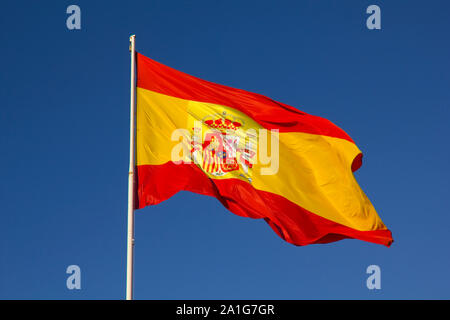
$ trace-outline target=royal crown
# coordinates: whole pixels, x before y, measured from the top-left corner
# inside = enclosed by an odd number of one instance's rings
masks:
[[[204,123],[208,125],[210,128],[217,129],[221,131],[227,130],[231,130],[235,131],[243,125],[240,122],[231,120],[227,118],[220,118],[215,120],[211,119],[205,120]]]

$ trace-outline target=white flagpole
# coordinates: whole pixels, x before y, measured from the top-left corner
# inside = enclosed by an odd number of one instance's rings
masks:
[[[135,35],[130,35],[130,42],[131,64],[131,76],[130,99],[130,156],[128,180],[128,220],[127,243],[127,269],[126,292],[126,300],[133,300],[133,277],[134,243],[134,208],[135,186],[134,182],[135,162],[135,117],[136,103],[135,94],[136,90],[135,81]]]

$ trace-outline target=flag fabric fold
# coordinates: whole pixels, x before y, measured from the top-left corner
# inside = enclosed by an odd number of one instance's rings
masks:
[[[182,190],[189,191],[217,198],[228,210],[239,216],[265,220],[272,229],[284,240],[295,245],[331,242],[347,238],[353,238],[389,246],[393,243],[392,235],[382,221],[368,198],[360,188],[353,174],[362,164],[362,154],[352,139],[341,129],[326,119],[308,114],[290,106],[261,95],[203,80],[173,69],[137,53],[136,124],[136,209],[158,204]]]

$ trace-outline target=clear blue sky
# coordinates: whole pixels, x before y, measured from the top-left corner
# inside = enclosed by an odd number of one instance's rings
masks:
[[[449,191],[450,47],[450,5],[448,1],[213,1],[9,1],[1,4],[0,36],[0,151],[0,299],[122,299],[125,292],[126,223],[129,126],[129,34],[136,33],[138,51],[165,64],[207,80],[267,95],[304,111],[330,119],[350,134],[364,153],[364,164],[355,176],[396,239],[391,248],[355,240],[345,240],[331,244],[297,247],[284,242],[262,221],[238,217],[224,209],[216,199],[183,191],[164,203],[136,211],[135,298],[140,299],[408,299],[450,298],[449,216]],[[366,8],[373,3],[381,7],[382,30],[370,32],[366,27]],[[66,7],[72,3],[81,6],[81,30],[71,31],[66,28]],[[82,267],[81,291],[66,289],[66,267],[73,264]],[[370,291],[366,288],[366,267],[372,264],[380,265],[382,290]]]

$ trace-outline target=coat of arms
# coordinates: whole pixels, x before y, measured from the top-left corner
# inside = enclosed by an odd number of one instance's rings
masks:
[[[197,165],[201,167],[203,171],[215,176],[222,176],[234,171],[241,171],[240,175],[251,181],[249,177],[249,170],[253,167],[254,159],[256,152],[256,130],[254,134],[249,130],[245,131],[243,129],[244,121],[233,117],[227,117],[224,113],[205,117],[202,122],[208,129],[204,136],[203,141],[199,141],[199,139],[195,139],[198,128],[193,128],[194,132],[194,138],[191,143],[192,147],[191,152],[192,158],[196,160]]]

